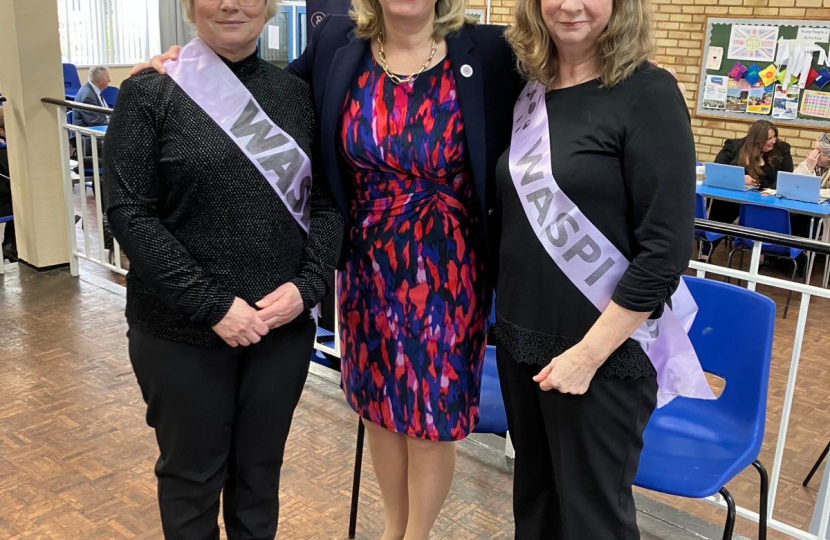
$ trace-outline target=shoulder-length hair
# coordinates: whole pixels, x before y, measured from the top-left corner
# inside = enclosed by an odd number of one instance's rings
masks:
[[[466,24],[476,24],[477,20],[466,15],[467,0],[436,0],[433,38],[440,39],[460,30]],[[378,0],[353,0],[349,14],[355,25],[355,33],[359,38],[371,40],[376,38],[383,30],[383,21],[382,8]]]
[[[782,146],[778,137],[778,128],[773,124],[766,120],[758,120],[750,126],[744,143],[739,152],[738,163],[746,169],[749,175],[757,180],[763,174],[760,165],[761,159],[772,166],[776,166],[783,158],[782,153]],[[767,141],[770,129],[775,133],[776,143],[770,152],[764,153],[762,151],[763,147]]]
[[[265,13],[265,18],[266,22],[272,19],[278,13],[280,0],[263,0],[266,6]],[[193,4],[194,0],[181,0],[182,9],[185,17],[189,22],[193,23],[192,14]]]
[[[628,77],[655,52],[652,11],[646,0],[613,0],[613,9],[608,25],[597,41],[597,66],[601,86],[612,87]],[[505,34],[515,52],[519,70],[528,77],[550,87],[559,75],[559,62],[556,47],[543,20],[541,10],[541,0],[517,0],[515,7],[516,20]]]

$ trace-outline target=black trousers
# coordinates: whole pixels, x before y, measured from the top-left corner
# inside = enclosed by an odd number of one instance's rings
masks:
[[[273,540],[276,534],[279,509],[278,495],[281,465],[293,414],[306,380],[315,331],[313,321],[287,331],[274,330],[259,343],[245,348],[202,348],[156,338],[138,328],[129,330],[130,357],[144,398],[148,405],[147,422],[156,432],[160,454],[155,470],[158,480],[158,491],[163,531],[166,540],[219,540],[218,517],[220,494],[223,498],[225,524],[228,540]]]
[[[497,360],[511,438],[516,452],[514,472],[514,511],[516,540],[635,540],[640,538],[632,489],[643,444],[642,434],[656,405],[656,377],[626,379],[597,375],[584,396],[565,395],[553,390],[544,393],[532,379],[542,368],[517,362],[504,351],[498,350]]]

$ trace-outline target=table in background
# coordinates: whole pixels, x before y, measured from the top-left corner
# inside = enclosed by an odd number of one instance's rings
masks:
[[[739,191],[720,188],[699,184],[695,191],[705,198],[721,200],[739,203],[747,203],[785,209],[792,213],[806,215],[812,217],[810,232],[811,238],[830,244],[830,205],[804,202],[786,199],[771,195],[763,195],[758,191]],[[830,256],[826,256],[822,287],[827,288],[830,277]],[[809,276],[811,272],[815,255],[811,254],[805,275]],[[813,222],[818,218],[818,225],[813,234]]]

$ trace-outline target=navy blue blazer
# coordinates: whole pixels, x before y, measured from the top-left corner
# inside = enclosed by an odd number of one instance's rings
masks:
[[[513,107],[524,82],[516,69],[512,51],[503,36],[503,27],[487,25],[467,25],[456,33],[446,37],[447,46],[456,81],[463,122],[469,163],[483,216],[492,216],[491,209],[495,203],[495,167],[500,154],[509,147]],[[320,154],[324,173],[338,207],[348,224],[349,210],[340,149],[341,143],[337,139],[342,107],[365,54],[369,51],[369,41],[355,36],[353,22],[346,16],[329,15],[315,30],[310,43],[302,55],[288,66],[286,70],[311,84],[320,130]]]

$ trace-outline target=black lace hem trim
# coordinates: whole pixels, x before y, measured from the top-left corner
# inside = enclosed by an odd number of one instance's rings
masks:
[[[548,364],[551,359],[561,354],[578,343],[579,339],[551,335],[520,327],[497,315],[496,325],[492,330],[497,347],[505,349],[517,362],[543,366]],[[648,357],[636,341],[629,339],[618,348],[598,370],[604,377],[639,378],[656,376],[656,372]]]

